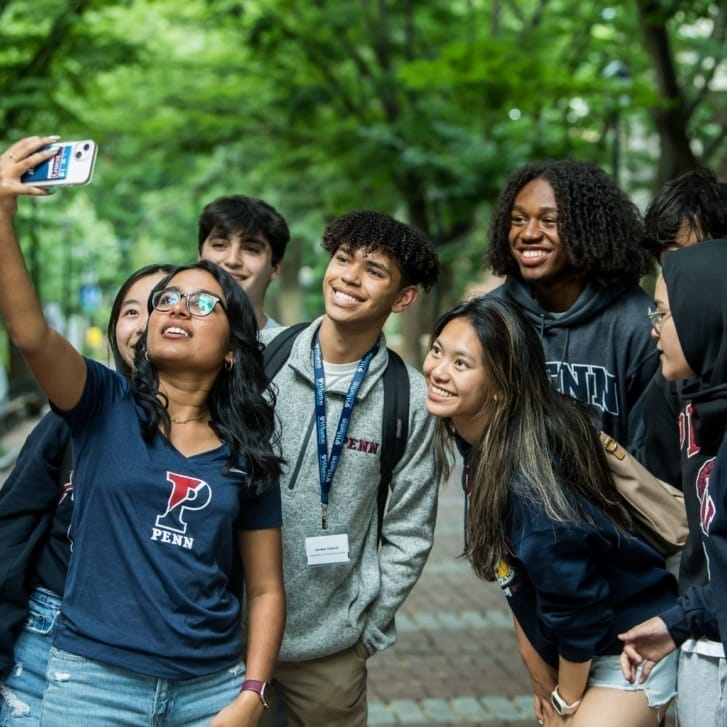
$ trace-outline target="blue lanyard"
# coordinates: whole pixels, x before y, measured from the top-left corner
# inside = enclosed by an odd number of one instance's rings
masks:
[[[329,458],[327,442],[325,389],[325,374],[321,349],[317,332],[313,341],[313,359],[315,394],[315,409],[322,511],[322,529],[327,529],[327,508],[332,483],[349,426],[356,396],[368,370],[370,362],[378,350],[378,343],[360,360],[348,389],[340,417]]]

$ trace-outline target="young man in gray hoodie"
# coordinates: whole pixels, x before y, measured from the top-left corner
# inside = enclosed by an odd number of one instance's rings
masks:
[[[284,567],[288,612],[287,623],[275,676],[292,727],[365,727],[367,719],[366,659],[396,642],[394,616],[421,573],[432,545],[439,480],[430,446],[435,424],[425,410],[426,385],[420,373],[407,365],[410,393],[407,448],[394,471],[379,542],[377,505],[382,445],[383,375],[389,356],[382,329],[390,314],[403,312],[417,299],[420,285],[427,292],[438,278],[438,261],[431,241],[421,233],[387,215],[371,211],[357,211],[342,216],[327,225],[322,244],[331,257],[323,282],[325,314],[305,328],[294,341],[289,358],[273,379],[277,390],[276,414],[281,424],[281,447],[287,466],[282,480]],[[262,332],[264,342],[269,342],[277,332]]]

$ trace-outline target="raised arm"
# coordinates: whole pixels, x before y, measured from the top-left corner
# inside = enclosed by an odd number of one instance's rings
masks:
[[[71,409],[79,400],[85,383],[86,367],[83,359],[70,343],[48,326],[17,240],[14,224],[18,195],[44,196],[49,193],[43,188],[22,184],[20,180],[23,174],[52,156],[53,152],[39,151],[43,146],[57,141],[57,137],[26,137],[13,144],[0,155],[0,314],[4,320],[10,337],[27,362],[39,384],[53,404],[62,410]]]

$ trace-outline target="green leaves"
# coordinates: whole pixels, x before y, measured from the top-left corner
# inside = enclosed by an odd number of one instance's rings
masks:
[[[639,0],[609,5],[579,0],[433,0],[417,2],[334,0],[186,0],[8,0],[0,5],[0,125],[5,143],[28,133],[50,132],[95,138],[100,146],[96,177],[89,188],[64,191],[44,203],[42,216],[33,218],[29,204],[20,204],[21,224],[35,218],[39,267],[50,280],[61,219],[73,219],[74,238],[93,248],[100,229],[113,242],[79,258],[79,277],[114,275],[119,280],[138,265],[152,261],[184,262],[196,255],[196,218],[203,204],[221,193],[242,192],[266,198],[288,217],[294,234],[292,265],[322,271],[318,241],[326,219],[355,207],[374,207],[396,214],[427,230],[441,248],[449,289],[442,292],[441,306],[457,299],[473,279],[479,276],[489,210],[506,176],[521,163],[539,157],[576,156],[611,167],[615,117],[623,130],[623,183],[643,199],[653,186],[656,161],[669,156],[673,139],[661,151],[655,113],[674,104],[657,82],[670,62],[685,104],[685,143],[705,152],[706,162],[718,170],[725,159],[724,129],[713,87],[723,68],[725,16],[718,3]],[[664,32],[668,43],[657,56],[645,40],[648,29]],[[317,282],[304,292],[311,307],[299,312],[301,319],[318,313]],[[603,73],[616,60],[629,75]],[[286,291],[272,288],[271,311],[276,312],[275,297]],[[49,283],[43,294],[54,297],[59,292]],[[286,275],[285,286],[296,286],[296,275]]]

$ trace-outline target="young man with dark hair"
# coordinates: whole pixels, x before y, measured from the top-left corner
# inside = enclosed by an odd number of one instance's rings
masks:
[[[680,248],[702,240],[724,238],[727,234],[727,183],[719,181],[713,172],[705,168],[699,168],[684,173],[667,183],[647,207],[644,217],[646,245],[659,260],[666,251]]]
[[[246,292],[253,306],[260,329],[275,328],[280,325],[264,313],[264,300],[268,286],[279,274],[282,261],[290,236],[287,223],[277,210],[262,200],[238,194],[217,198],[205,206],[199,218],[198,234],[199,258],[216,263],[232,275]]]
[[[384,373],[390,356],[382,330],[390,314],[404,312],[417,299],[420,285],[427,292],[438,278],[438,261],[431,241],[421,233],[387,215],[371,211],[357,211],[333,220],[324,231],[323,245],[331,258],[323,279],[325,314],[306,327],[295,340],[288,358],[273,380],[278,392],[276,413],[281,425],[282,456],[289,463],[281,481],[284,524],[284,566],[289,615],[275,676],[292,727],[365,727],[367,718],[366,659],[396,642],[394,616],[421,573],[433,542],[438,480],[431,443],[435,423],[425,410],[426,385],[420,373],[407,365],[410,393],[407,448],[394,471],[380,533],[378,505],[384,396]],[[277,332],[265,332],[262,338],[268,343]]]

